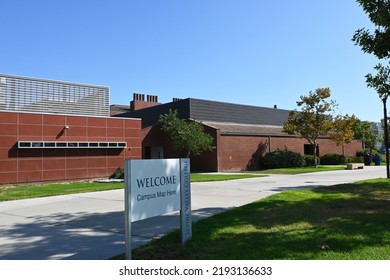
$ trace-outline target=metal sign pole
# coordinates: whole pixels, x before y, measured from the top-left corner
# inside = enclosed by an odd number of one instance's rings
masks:
[[[183,244],[192,238],[192,228],[191,205],[191,198],[190,175],[190,160],[187,158],[183,159],[180,159],[180,200],[181,198],[180,221],[181,243]]]
[[[129,161],[125,161],[124,180],[125,178],[125,246],[126,246],[125,250],[125,254],[126,260],[131,260],[132,258],[131,251],[131,177],[131,162]]]

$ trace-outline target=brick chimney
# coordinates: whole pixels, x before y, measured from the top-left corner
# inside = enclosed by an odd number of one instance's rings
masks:
[[[147,98],[145,102],[145,94],[135,93],[133,93],[133,101],[130,102],[130,110],[132,111],[150,107],[155,106],[160,104],[162,104],[158,102],[158,96],[154,95],[147,95]]]

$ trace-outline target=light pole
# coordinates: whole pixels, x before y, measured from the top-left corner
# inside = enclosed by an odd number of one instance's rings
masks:
[[[385,96],[382,98],[384,110],[384,126],[385,142],[386,160],[386,168],[387,176],[388,180],[390,178],[389,159],[389,146],[388,127],[387,108],[386,104],[387,102],[387,95],[383,95]]]

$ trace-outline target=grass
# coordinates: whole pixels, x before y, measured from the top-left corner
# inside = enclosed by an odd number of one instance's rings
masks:
[[[386,260],[390,259],[390,182],[386,179],[377,179],[349,184],[345,184],[308,190],[297,190],[280,193],[259,201],[211,217],[197,222],[193,224],[193,239],[185,245],[180,245],[178,230],[133,251],[133,259],[203,259],[297,259],[301,260],[312,259],[328,260],[351,259],[379,259]]]
[[[27,185],[4,186],[0,186],[0,201],[6,201],[22,199],[52,196],[99,191],[111,190],[124,188],[124,184],[119,182],[113,183],[80,182],[73,182],[69,183],[62,183],[38,185],[26,184]],[[258,177],[261,175],[241,174],[195,174],[191,174],[191,182],[198,182],[213,181],[230,180],[248,178]]]
[[[24,185],[6,186],[0,186],[0,201],[6,201],[22,199],[43,197],[61,195],[80,193],[100,191],[119,189],[124,187],[123,183],[105,183],[83,182],[74,182],[70,183],[61,183],[38,185],[32,185],[28,184]]]
[[[319,172],[328,171],[345,170],[345,166],[341,165],[342,166],[321,166],[321,165],[316,168],[317,167],[312,167],[292,168],[281,168],[271,169],[260,171],[256,171],[256,173],[261,174],[287,174],[292,175],[297,174],[308,173]]]
[[[245,174],[213,174],[195,173],[191,173],[191,182],[202,182],[219,181],[232,180],[250,178],[257,178],[262,177],[261,175]]]

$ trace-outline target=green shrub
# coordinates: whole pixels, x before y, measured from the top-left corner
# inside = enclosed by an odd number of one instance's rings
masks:
[[[303,167],[307,164],[305,161],[304,156],[299,153],[291,151],[286,150],[288,149],[282,150],[278,149],[269,153],[264,156],[263,161],[264,166],[266,169],[279,168]]]
[[[306,166],[315,166],[314,161],[314,156],[312,155],[304,155],[305,163],[306,161]],[[320,163],[320,159],[321,158],[317,157],[317,165],[321,164]]]
[[[336,154],[326,154],[322,156],[321,156],[320,160],[323,165],[338,165],[347,163],[347,160],[345,156]]]
[[[364,157],[365,155],[370,154],[370,149],[368,148],[364,148],[366,149],[363,149],[357,152],[356,155],[356,156],[360,157]],[[372,149],[372,156],[374,156],[379,153],[376,149]]]
[[[124,179],[124,171],[123,167],[118,167],[114,173],[108,178],[112,179]]]
[[[354,157],[348,157],[347,159],[347,163],[364,163],[364,157],[362,156],[356,156]]]

